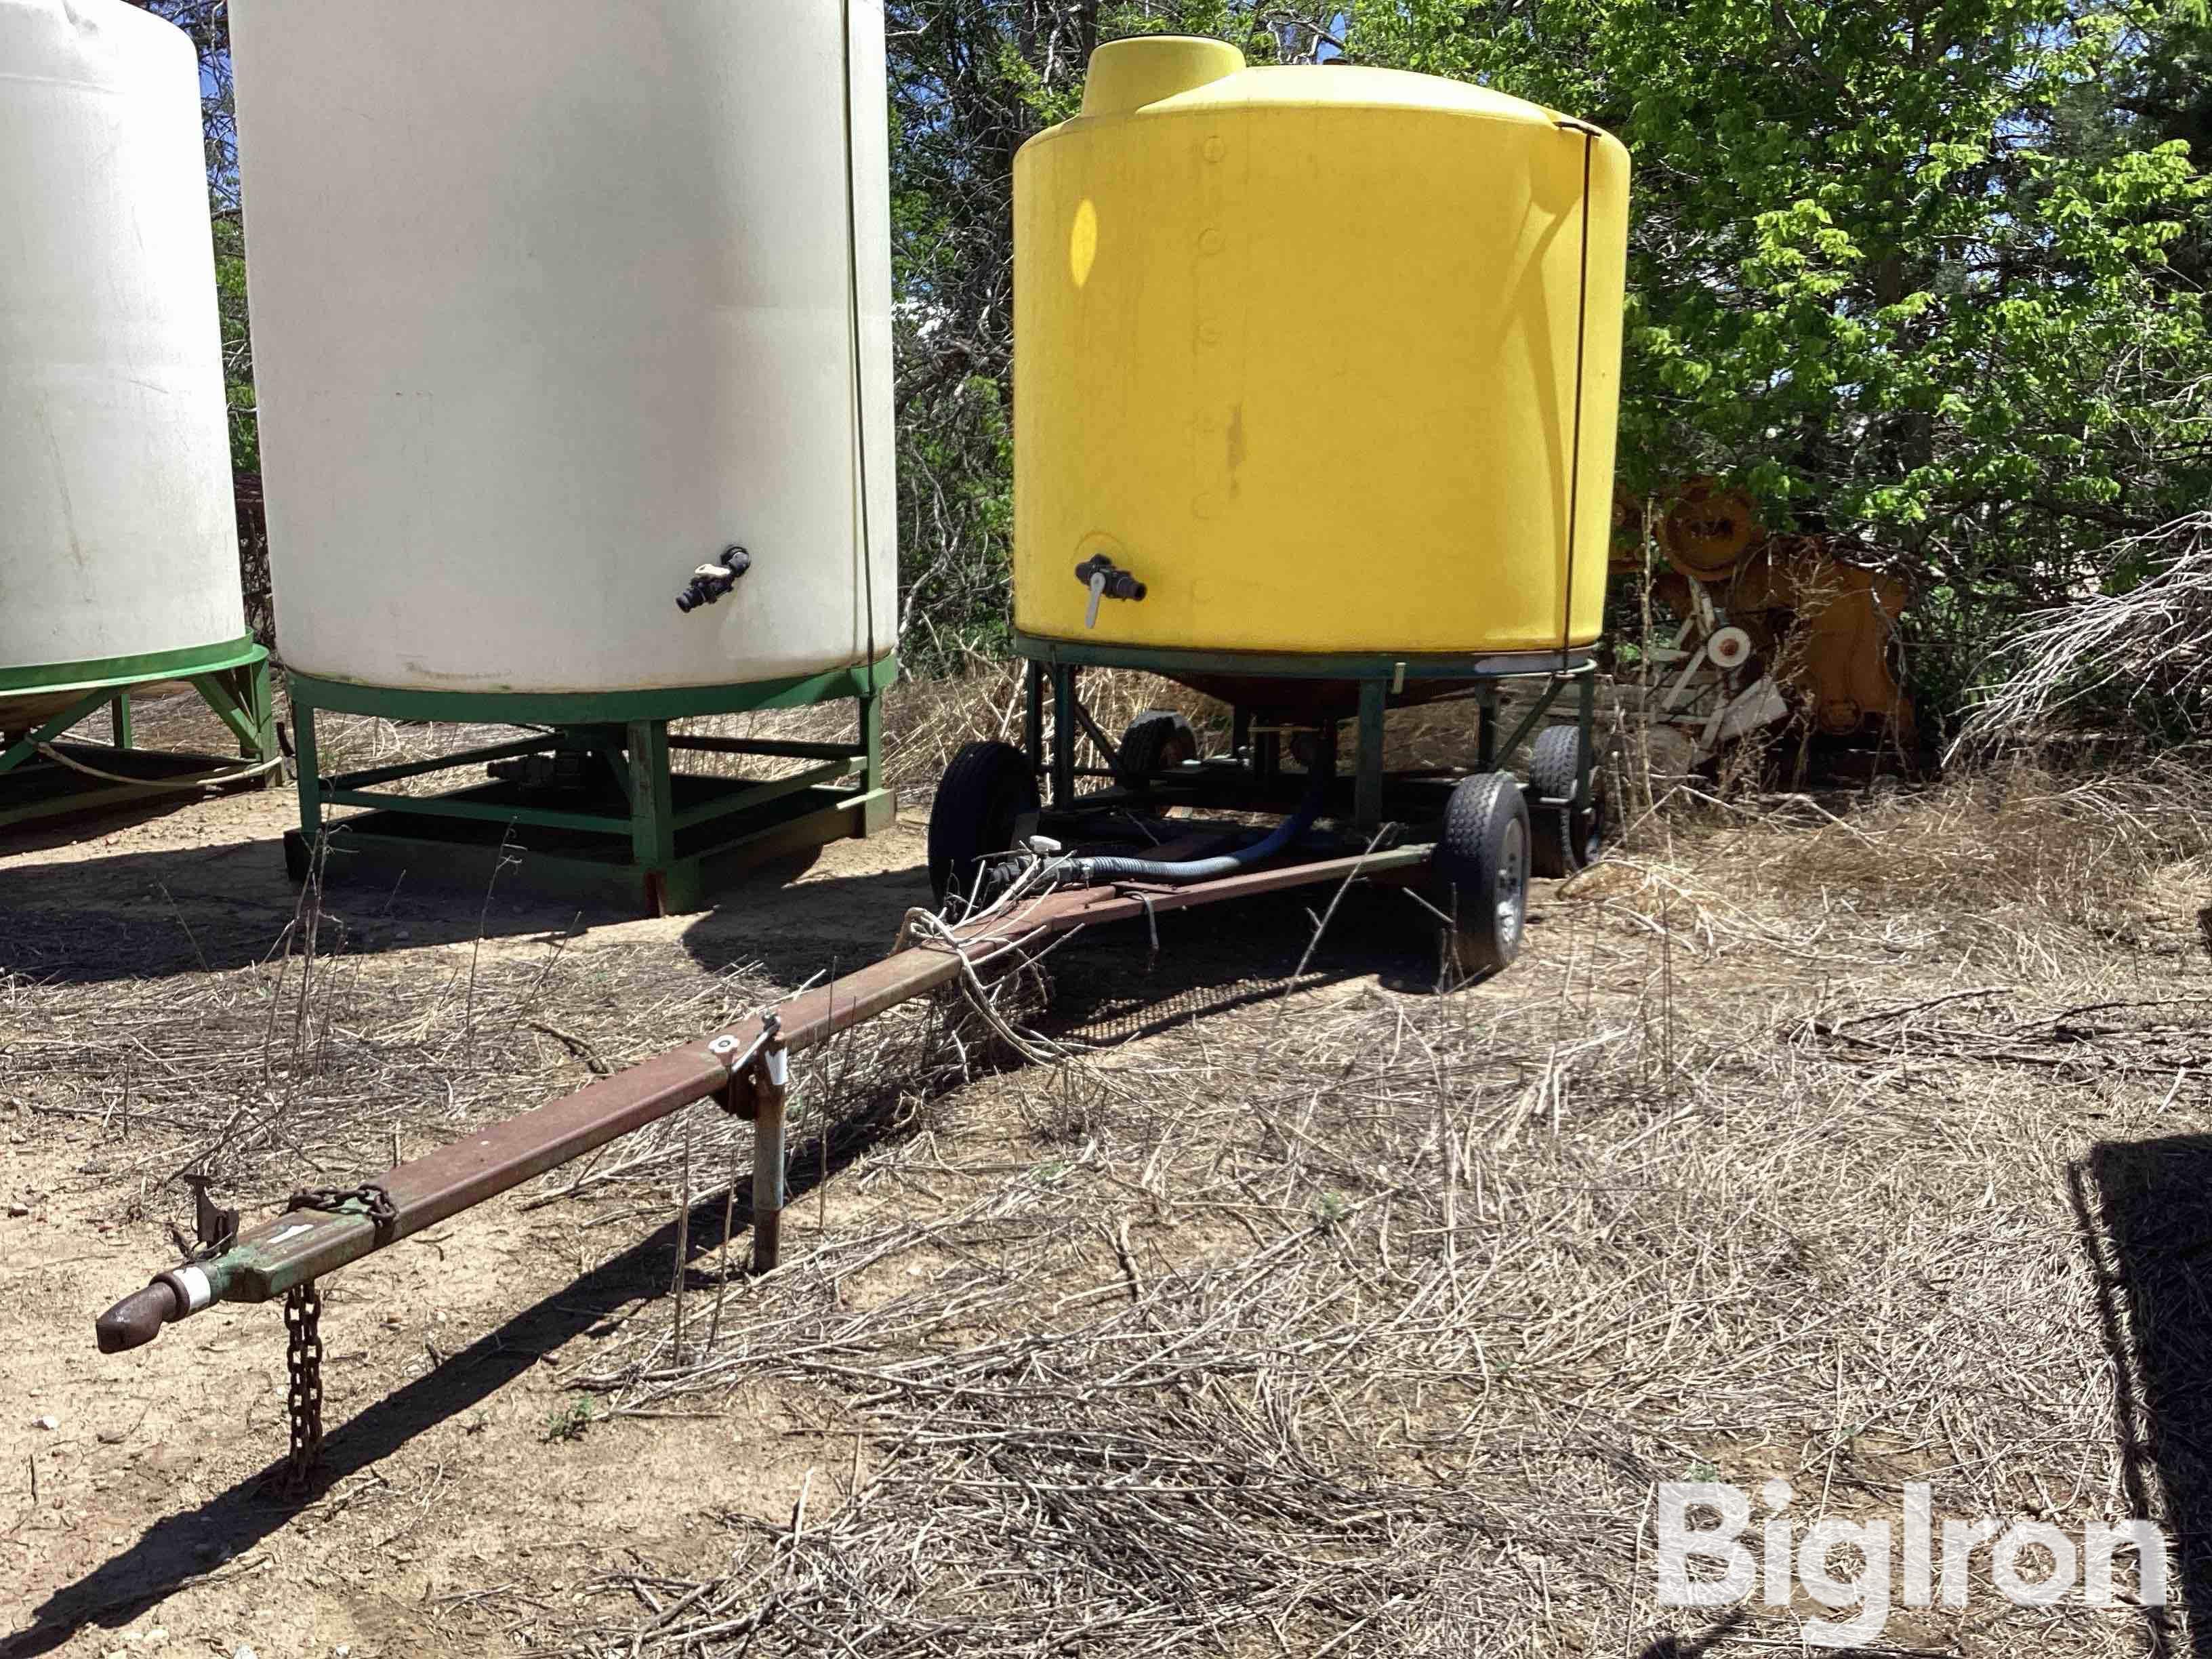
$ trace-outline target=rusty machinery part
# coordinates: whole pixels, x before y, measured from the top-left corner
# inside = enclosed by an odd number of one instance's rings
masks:
[[[1723,579],[1736,570],[1748,553],[1765,538],[1753,500],[1744,489],[1722,487],[1715,479],[1703,478],[1689,483],[1660,521],[1657,538],[1674,568],[1693,580],[1710,582]]]
[[[1753,658],[1754,647],[1750,635],[1740,627],[1730,625],[1722,627],[1711,635],[1706,643],[1707,654],[1715,665],[1725,672],[1732,672],[1744,666]]]
[[[1907,604],[1908,592],[1903,580],[1890,573],[1838,559],[1819,537],[1778,538],[1745,563],[1723,590],[1723,604],[1757,632],[1756,617],[1765,619],[1778,635],[1771,649],[1761,648],[1773,672],[1794,689],[1819,728],[1832,737],[1849,737],[1874,726],[1887,728],[1908,753],[1915,743],[1913,705],[1894,668],[1897,625]]]
[[[208,1261],[169,1270],[112,1305],[94,1322],[100,1352],[123,1352],[157,1338],[163,1325],[186,1318],[216,1302],[264,1303],[693,1103],[722,1097],[764,1045],[764,1020],[755,1015],[724,1031],[656,1056],[388,1170],[375,1183],[391,1205],[391,1220],[382,1225],[357,1204],[331,1211],[292,1211],[244,1230],[228,1249]],[[788,1000],[774,1014],[788,1050],[800,1053],[896,1006],[953,982],[971,969],[1062,933],[1310,884],[1349,880],[1407,881],[1429,861],[1431,848],[1420,845],[1249,870],[1194,885],[1132,890],[1119,886],[1048,891],[1008,916],[985,916]]]
[[[381,1232],[390,1227],[397,1217],[390,1195],[383,1188],[374,1183],[363,1183],[355,1188],[299,1189],[292,1194],[287,1202],[287,1212],[310,1210],[331,1212],[354,1212],[368,1216]]]
[[[1669,567],[1652,573],[1650,594],[1657,604],[1689,623],[1712,608],[1722,623],[1707,635],[1708,659],[1726,676],[1736,672],[1737,631],[1814,730],[1830,738],[1848,738],[1879,731],[1909,754],[1917,745],[1913,702],[1904,688],[1897,652],[1897,625],[1908,600],[1908,589],[1897,576],[1840,556],[1826,537],[1758,535],[1753,546],[1730,553],[1728,544],[1745,524],[1757,529],[1747,497],[1701,479],[1686,487],[1661,528]],[[1730,499],[1747,510],[1739,525]],[[1723,519],[1729,520],[1729,536],[1719,534]]]
[[[323,1436],[321,1406],[323,1346],[319,1330],[322,1304],[318,1285],[312,1280],[295,1285],[286,1295],[284,1314],[288,1339],[289,1449],[282,1479],[285,1489],[295,1494],[304,1492],[312,1485],[319,1462]]]
[[[787,1197],[787,1108],[789,1073],[789,1048],[779,1032],[769,1031],[751,1069],[755,1152],[752,1176],[752,1269],[757,1275],[773,1272],[780,1259],[781,1218]]]
[[[1608,570],[1618,574],[1641,573],[1646,568],[1647,538],[1656,543],[1659,523],[1649,500],[1624,486],[1616,487],[1612,510],[1612,532],[1608,550]]]
[[[216,1206],[208,1194],[212,1177],[204,1173],[186,1171],[179,1177],[193,1190],[195,1238],[188,1242],[173,1224],[167,1228],[185,1265],[204,1261],[227,1249],[237,1235],[240,1217],[239,1210]]]

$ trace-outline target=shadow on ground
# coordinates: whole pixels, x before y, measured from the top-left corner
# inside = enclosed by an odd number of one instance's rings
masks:
[[[1431,987],[1437,966],[1433,932],[1404,895],[1382,889],[1349,891],[1315,945],[1315,917],[1296,895],[1161,918],[1158,946],[1142,921],[1075,939],[1052,960],[1055,993],[1048,1029],[1104,1043],[1158,1030],[1223,1008],[1278,996],[1285,990],[1379,972]],[[319,1491],[386,1457],[424,1430],[480,1404],[539,1360],[625,1305],[668,1290],[678,1237],[672,1219],[632,1249],[538,1301],[440,1365],[331,1431],[325,1442]],[[273,1496],[274,1464],[195,1508],[155,1522],[133,1544],[39,1606],[27,1629],[0,1643],[4,1659],[48,1654],[88,1626],[117,1629],[202,1576],[210,1553],[234,1560],[285,1526],[301,1506]],[[770,889],[755,899],[756,917],[788,906],[781,951],[786,975],[823,951],[823,941],[788,937],[789,928],[824,887],[864,901],[869,914],[896,920],[921,877],[909,871]],[[793,1202],[883,1140],[889,1097],[832,1131],[829,1145],[800,1145],[790,1160]],[[693,923],[685,943],[708,967],[763,956],[750,932],[717,915]],[[724,1194],[703,1195],[690,1210],[689,1260],[698,1262],[720,1247]],[[736,1224],[750,1229],[749,1172],[735,1186]]]
[[[29,1626],[0,1640],[0,1659],[26,1659],[53,1651],[88,1626],[116,1630],[207,1574],[210,1555],[233,1561],[261,1543],[343,1479],[391,1455],[418,1433],[481,1404],[542,1358],[625,1306],[669,1290],[675,1262],[678,1224],[672,1218],[634,1247],[546,1296],[439,1365],[328,1432],[313,1489],[295,1502],[276,1495],[281,1459],[199,1505],[156,1521],[132,1544],[80,1579],[58,1589],[33,1612]],[[826,1151],[818,1139],[795,1148],[787,1189],[793,1203],[885,1138],[884,1118],[875,1114],[849,1121],[832,1129]],[[696,1200],[689,1213],[687,1263],[713,1256],[723,1236],[725,1194],[718,1189]],[[732,1228],[750,1231],[750,1172],[734,1184]],[[282,1329],[271,1308],[270,1340],[277,1341]],[[190,1340],[181,1331],[168,1340]]]
[[[301,890],[286,876],[280,842],[271,838],[121,853],[79,860],[30,864],[0,860],[0,968],[43,983],[90,985],[238,969],[280,953],[301,912]],[[836,960],[854,968],[886,951],[904,908],[929,896],[925,872],[890,872],[800,882],[822,856],[811,850],[764,864],[727,888],[693,927],[711,945],[705,956],[765,964],[772,974],[804,976]],[[324,890],[318,953],[362,956],[486,939],[555,940],[581,936],[589,927],[640,920],[635,911],[554,897],[530,887],[526,862],[482,888],[337,879]]]
[[[2104,1338],[2113,1364],[2125,1514],[2159,1519],[2166,1528],[2172,1553],[2166,1607],[2145,1609],[2150,1651],[2162,1659],[2212,1659],[2212,1135],[2183,1135],[2146,1141],[2101,1143],[2069,1171],[2075,1207],[2096,1282]]]

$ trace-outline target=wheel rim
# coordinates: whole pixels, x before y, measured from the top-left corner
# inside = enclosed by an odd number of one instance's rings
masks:
[[[1526,846],[1522,826],[1517,819],[1508,823],[1501,841],[1494,896],[1497,931],[1501,945],[1510,951],[1516,945],[1521,930],[1526,883]]]

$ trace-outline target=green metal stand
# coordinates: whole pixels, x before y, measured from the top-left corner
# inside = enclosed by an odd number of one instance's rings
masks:
[[[266,652],[248,638],[192,649],[0,671],[0,826],[158,799],[187,799],[205,781],[276,782],[278,753]],[[236,756],[145,750],[136,745],[133,697],[152,684],[180,683],[193,689],[237,740]],[[105,707],[111,713],[111,739],[106,744],[67,740],[66,733]]]
[[[1498,770],[1539,730],[1562,696],[1571,696],[1579,738],[1577,786],[1568,800],[1531,801],[1532,806],[1580,811],[1594,795],[1595,665],[1587,651],[1541,651],[1468,656],[1203,652],[1065,641],[1016,634],[1016,650],[1030,663],[1024,738],[1031,764],[1048,787],[1043,795],[1054,812],[1122,805],[1127,794],[1111,768],[1079,765],[1079,742],[1087,720],[1076,686],[1085,667],[1113,667],[1154,672],[1230,704],[1234,728],[1231,757],[1194,763],[1141,793],[1184,804],[1265,811],[1290,811],[1308,790],[1314,772],[1286,775],[1282,769],[1284,731],[1306,734],[1315,745],[1312,766],[1331,780],[1332,811],[1370,837],[1388,820],[1419,826],[1440,818],[1450,783],[1465,772],[1391,774],[1382,765],[1384,720],[1389,708],[1447,699],[1473,700],[1480,710],[1474,772]],[[1534,688],[1534,696],[1502,744],[1498,733],[1503,690],[1510,683]],[[1357,724],[1358,767],[1348,781],[1334,778],[1339,726]],[[1104,791],[1084,793],[1085,781],[1107,781]]]
[[[323,877],[368,874],[488,881],[502,860],[520,860],[525,884],[664,915],[702,909],[719,881],[769,857],[887,827],[896,803],[882,780],[880,697],[896,676],[895,656],[871,665],[774,683],[600,694],[454,693],[380,689],[294,674],[290,685],[301,826],[286,836],[287,864],[295,879],[306,879],[320,846]],[[316,725],[319,710],[371,714],[394,720],[540,726],[544,731],[451,754],[330,775],[321,771]],[[695,716],[804,707],[849,697],[856,703],[858,733],[849,744],[691,736],[671,732],[671,721]],[[779,777],[713,776],[676,770],[674,757],[687,752],[809,763]],[[489,781],[439,794],[408,794],[383,786],[475,764],[487,767]],[[335,822],[327,814],[336,806],[373,809]]]

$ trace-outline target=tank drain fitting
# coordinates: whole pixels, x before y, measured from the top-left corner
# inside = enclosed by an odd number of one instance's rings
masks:
[[[1075,577],[1089,589],[1089,601],[1085,620],[1085,629],[1095,629],[1102,599],[1133,601],[1143,600],[1146,592],[1146,586],[1132,573],[1116,567],[1109,557],[1097,553],[1074,567]]]
[[[725,549],[716,562],[702,564],[696,568],[686,588],[678,596],[675,603],[680,612],[688,613],[698,606],[714,604],[733,588],[738,580],[750,569],[750,556],[744,546],[733,544]]]

